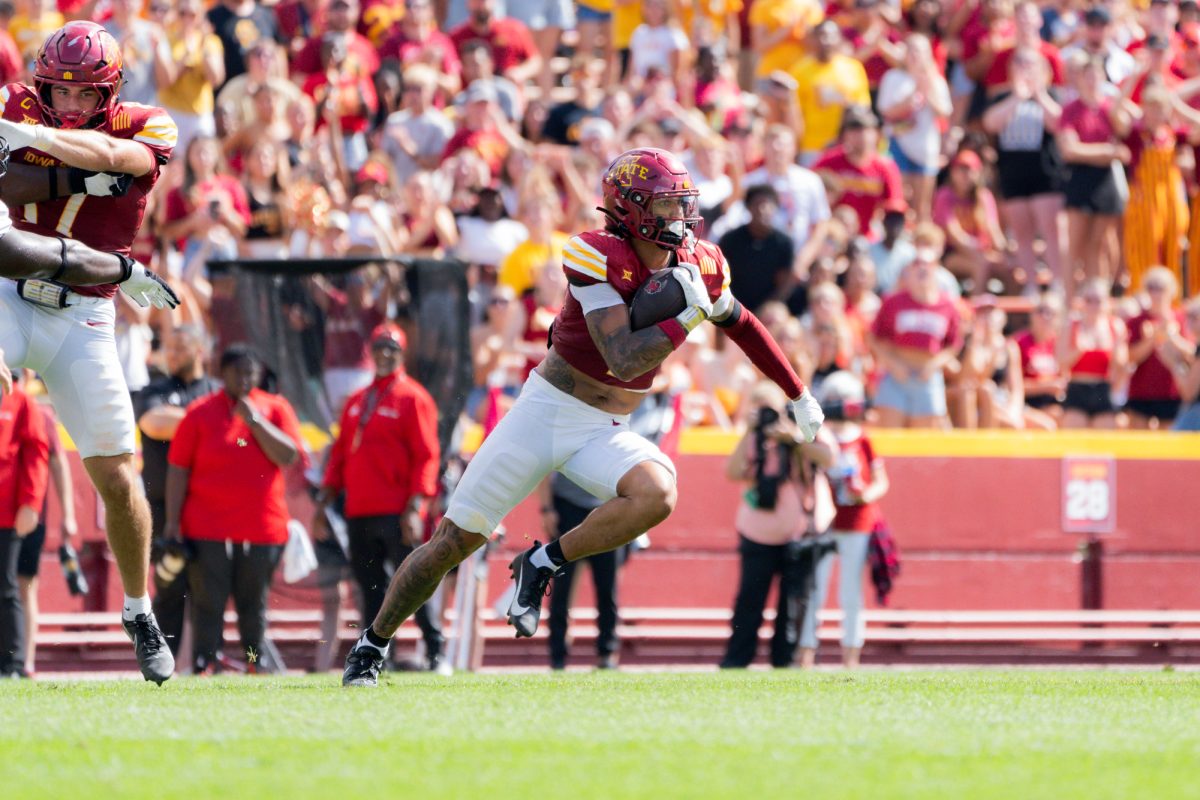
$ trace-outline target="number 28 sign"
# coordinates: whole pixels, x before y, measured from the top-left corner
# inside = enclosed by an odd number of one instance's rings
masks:
[[[1112,457],[1096,456],[1067,456],[1062,461],[1062,523],[1064,531],[1079,533],[1110,533],[1114,531],[1116,519],[1116,465]]]

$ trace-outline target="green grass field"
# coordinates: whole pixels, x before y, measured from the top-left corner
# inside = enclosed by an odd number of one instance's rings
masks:
[[[871,671],[856,673],[587,674],[388,677],[380,690],[341,690],[334,678],[174,679],[161,689],[141,682],[0,684],[0,794],[5,798],[355,798],[834,798],[1200,798],[1200,674],[1143,672]]]

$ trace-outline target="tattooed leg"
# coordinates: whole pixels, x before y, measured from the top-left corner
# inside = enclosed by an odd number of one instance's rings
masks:
[[[464,560],[488,540],[483,535],[462,530],[448,519],[443,519],[430,541],[413,551],[402,563],[391,581],[383,604],[372,625],[375,634],[384,638],[391,638],[403,622],[427,601],[448,571]]]

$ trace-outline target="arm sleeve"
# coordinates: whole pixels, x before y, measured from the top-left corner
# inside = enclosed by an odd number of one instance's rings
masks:
[[[41,514],[49,477],[49,445],[41,412],[35,407],[34,402],[26,397],[24,401],[21,415],[20,432],[21,443],[18,459],[20,465],[16,498],[18,507],[27,506],[35,509]]]
[[[426,393],[420,393],[413,396],[411,413],[406,414],[407,428],[405,439],[410,453],[412,469],[410,477],[409,497],[420,496],[432,497],[437,492],[437,476],[440,459],[440,448],[437,436],[438,413],[432,400]]]
[[[598,283],[584,286],[569,285],[569,289],[572,295],[580,304],[585,315],[597,310],[623,304],[624,302],[617,291],[609,283]]]
[[[793,369],[778,345],[754,314],[738,304],[735,308],[740,309],[737,319],[724,328],[727,334],[750,359],[753,364],[784,391],[789,399],[796,399],[807,389]]]
[[[168,464],[190,470],[193,469],[199,442],[199,430],[194,412],[194,408],[190,408],[181,421],[171,442],[168,453]]]

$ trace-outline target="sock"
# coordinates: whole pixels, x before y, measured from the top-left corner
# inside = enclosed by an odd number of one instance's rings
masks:
[[[359,641],[359,646],[369,646],[375,649],[384,656],[386,656],[392,639],[381,637],[374,633],[373,628],[369,626]]]
[[[559,540],[555,540],[539,548],[530,555],[530,563],[539,568],[547,568],[557,572],[560,567],[568,561],[563,555]]]
[[[122,615],[122,620],[132,621],[140,614],[151,614],[151,602],[148,595],[144,595],[138,599],[125,594]]]

